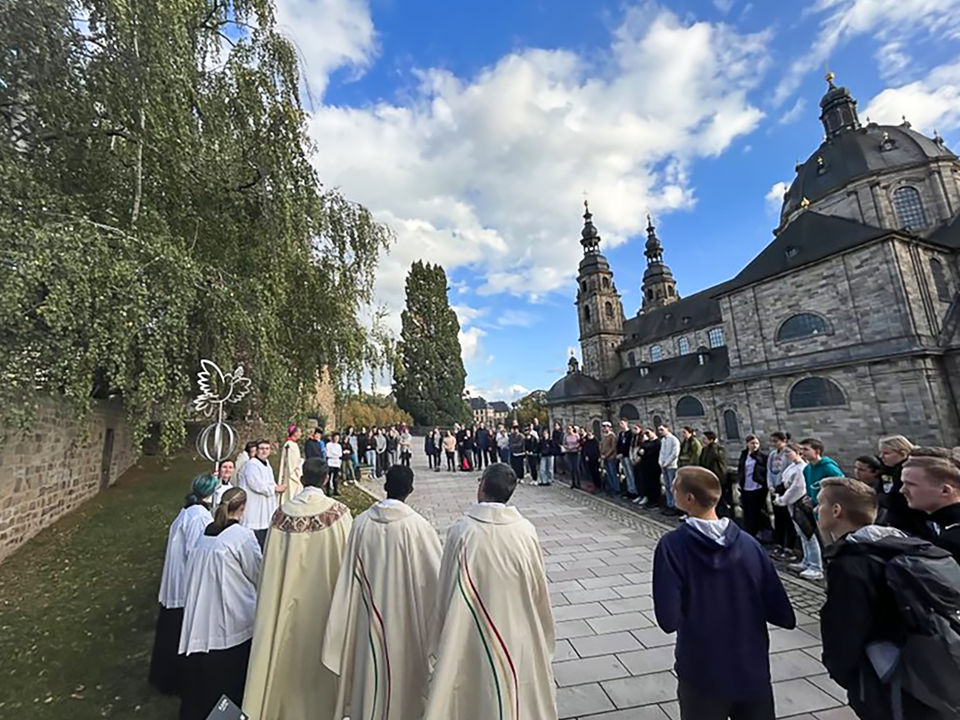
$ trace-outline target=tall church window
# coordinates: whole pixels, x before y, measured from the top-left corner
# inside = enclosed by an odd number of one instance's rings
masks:
[[[630,351],[627,356],[628,363],[630,367],[636,367],[636,357],[634,352]]]
[[[677,417],[702,417],[706,414],[702,403],[696,398],[692,396],[684,396],[677,402],[676,413]]]
[[[893,204],[900,226],[907,229],[919,229],[927,226],[927,221],[920,194],[918,190],[911,186],[905,186],[897,189],[893,194]]]
[[[653,418],[653,427],[656,428],[663,424],[663,422],[662,418],[659,414],[655,414]]]
[[[592,429],[596,437],[600,439],[601,433],[601,424],[599,420],[594,420],[592,423]]]
[[[583,310],[583,313],[585,322],[589,324],[591,319],[589,306],[585,306]]]
[[[717,327],[709,330],[708,337],[709,344],[711,348],[721,347],[721,346],[725,345],[724,333],[722,327]]]
[[[657,362],[663,359],[663,353],[661,345],[653,345],[650,349],[650,357],[652,362]]]
[[[610,286],[610,282],[608,278],[604,277],[602,280],[602,287],[607,290]]]
[[[640,416],[638,410],[634,405],[627,403],[622,406],[620,410],[620,418],[631,421],[635,420],[639,420]]]
[[[736,440],[740,439],[740,431],[738,419],[736,412],[731,409],[726,409],[723,414],[723,419],[725,435],[728,440]]]
[[[942,301],[950,302],[952,298],[943,265],[937,258],[930,258],[930,266],[938,299]]]
[[[810,377],[799,381],[791,389],[789,395],[789,405],[791,409],[804,409],[822,407],[840,406],[845,404],[846,400],[842,390],[835,382],[823,377]]]
[[[684,355],[690,353],[690,345],[688,339],[684,337],[678,338],[677,345],[678,351],[680,355]]]
[[[781,342],[799,339],[827,333],[829,329],[825,320],[818,315],[807,313],[801,313],[792,316],[782,323],[777,332],[777,341]]]
[[[614,311],[612,303],[606,301],[605,306],[605,314],[608,319],[613,319],[614,315]]]

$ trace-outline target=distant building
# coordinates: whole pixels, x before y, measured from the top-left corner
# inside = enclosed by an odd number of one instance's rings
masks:
[[[493,415],[493,410],[489,403],[482,397],[470,397],[468,401],[473,413],[473,420],[475,424],[483,423],[488,424],[492,421]]]
[[[925,137],[904,121],[901,125],[860,124],[855,101],[846,88],[834,86],[832,73],[820,104],[825,136],[817,151],[795,167],[796,177],[784,197],[780,220],[771,243],[734,278],[681,299],[652,221],[648,222],[641,307],[634,317],[625,317],[610,265],[599,249],[600,237],[587,208],[581,238],[584,254],[579,266],[577,298],[583,370],[572,358],[569,371],[546,394],[551,419],[599,428],[600,421],[619,418],[714,430],[731,451],[741,446],[746,435],[785,430],[795,438],[818,436],[826,442],[828,453],[849,463],[858,453],[876,450],[876,438],[900,432],[920,444],[954,446],[960,436],[960,297],[957,265],[960,248],[960,162],[939,136]]]
[[[492,419],[491,423],[505,423],[511,411],[511,409],[507,403],[503,401],[495,401],[489,404],[493,411]]]

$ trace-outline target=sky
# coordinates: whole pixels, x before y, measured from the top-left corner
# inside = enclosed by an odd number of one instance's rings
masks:
[[[639,309],[646,213],[652,215],[682,297],[732,277],[773,238],[783,192],[794,176],[794,164],[812,155],[823,135],[818,105],[828,67],[857,99],[862,120],[900,124],[903,116],[928,136],[938,129],[953,150],[960,148],[960,0],[877,0],[608,2],[604,0],[486,0],[472,3],[428,0],[277,0],[279,26],[301,52],[309,132],[316,146],[314,161],[322,181],[362,204],[393,229],[397,240],[380,262],[375,297],[389,312],[388,325],[399,335],[406,271],[417,258],[443,265],[449,278],[451,303],[458,314],[468,390],[489,400],[512,400],[534,389],[546,389],[563,374],[571,350],[580,351],[574,298],[584,198],[588,200],[628,318]]]

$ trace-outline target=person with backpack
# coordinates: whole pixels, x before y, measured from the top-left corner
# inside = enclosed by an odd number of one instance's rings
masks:
[[[863,483],[846,477],[823,478],[819,494],[818,524],[825,542],[832,543],[825,551],[827,587],[827,599],[820,612],[823,663],[831,677],[847,691],[849,705],[861,720],[955,720],[960,717],[960,627],[960,567],[947,552],[922,539],[910,537],[897,528],[874,525],[879,501],[875,490]]]

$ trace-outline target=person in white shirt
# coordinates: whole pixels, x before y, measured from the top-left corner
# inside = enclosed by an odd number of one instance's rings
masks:
[[[675,515],[680,514],[675,505],[673,489],[673,482],[677,471],[680,442],[678,438],[670,432],[669,427],[664,424],[657,427],[657,432],[661,439],[659,458],[658,462],[661,469],[667,508],[663,511],[667,514]]]
[[[262,560],[261,548],[252,530],[240,524],[248,497],[242,489],[232,488],[226,492],[213,520],[207,527],[188,557],[186,572],[185,610],[178,652],[185,657],[181,701],[180,720],[205,720],[223,693],[239,706],[242,702],[253,633]]]
[[[234,460],[226,459],[221,462],[217,473],[220,483],[214,493],[211,511],[215,511],[221,500],[225,492],[231,487],[233,487],[233,477],[235,470]]]
[[[151,685],[163,694],[176,695],[180,693],[183,674],[183,659],[177,655],[183,617],[186,589],[185,573],[188,554],[213,518],[210,509],[212,498],[219,481],[212,475],[205,473],[195,477],[192,483],[191,492],[186,497],[183,507],[170,526],[158,599],[160,605],[148,678]]]
[[[803,554],[802,562],[793,565],[794,569],[799,569],[801,576],[807,579],[819,580],[823,578],[822,552],[817,535],[817,522],[812,503],[809,498],[804,473],[807,464],[802,457],[800,444],[792,443],[786,445],[783,451],[785,465],[779,479],[784,489],[782,493],[774,496],[773,501],[775,506],[788,508],[793,523],[800,541]]]
[[[235,466],[236,473],[239,473],[246,462],[256,456],[257,445],[257,441],[250,441],[246,443],[244,450],[239,453],[236,459]]]
[[[327,463],[329,470],[328,483],[325,489],[329,490],[331,495],[335,496],[339,495],[338,486],[338,480],[341,469],[344,451],[343,447],[340,443],[340,437],[338,433],[334,433],[331,438],[330,442],[326,443]]]
[[[287,487],[276,483],[273,470],[268,460],[272,447],[268,440],[262,439],[257,441],[256,456],[245,463],[238,481],[238,487],[245,490],[247,497],[247,505],[243,518],[243,525],[253,530],[262,549],[273,516],[279,505],[279,497]]]

